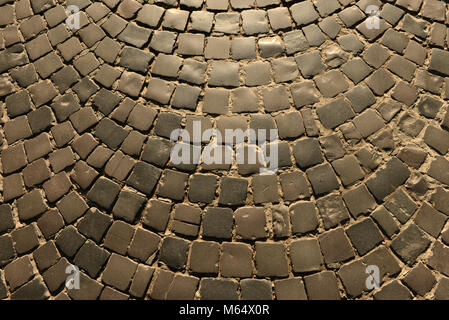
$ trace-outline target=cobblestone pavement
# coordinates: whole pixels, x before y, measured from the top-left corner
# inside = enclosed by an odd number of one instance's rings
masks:
[[[100,1],[0,0],[0,94],[1,98],[0,253],[0,299],[296,299],[448,299],[449,293],[449,188],[449,114],[445,103],[449,97],[448,4],[435,0],[305,0],[104,0]],[[203,128],[234,129],[279,129],[279,169],[275,175],[259,175],[260,164],[175,164],[168,159],[174,143],[168,139],[175,128],[192,129],[193,121],[201,121]],[[80,269],[80,289],[66,289],[66,268],[72,264]],[[380,7],[379,28],[368,29],[366,9],[370,4]],[[80,29],[68,29],[66,6],[78,6]]]

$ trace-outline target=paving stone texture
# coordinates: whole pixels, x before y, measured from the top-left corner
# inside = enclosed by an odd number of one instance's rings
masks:
[[[449,283],[449,109],[449,7],[445,1],[431,0],[92,0],[0,0],[0,299],[447,299]],[[181,127],[191,131],[193,121],[201,121],[204,129],[278,129],[279,163],[276,175],[259,175],[260,164],[177,164],[170,162],[170,132]],[[70,263],[81,269],[79,291],[65,288],[66,268]],[[367,265],[379,266],[381,287],[373,289],[365,286]],[[367,29],[365,9],[370,5],[379,6],[379,29]],[[69,29],[66,24],[68,4],[79,6],[80,29]],[[192,150],[204,149],[204,144],[191,146]]]

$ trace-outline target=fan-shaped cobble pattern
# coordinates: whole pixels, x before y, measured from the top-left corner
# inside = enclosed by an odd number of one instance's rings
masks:
[[[449,31],[449,9],[446,2],[434,0],[305,0],[106,0],[100,1],[0,0],[0,94],[1,98],[0,253],[0,299],[14,299],[434,299],[449,299],[449,230],[446,223],[449,212],[449,160],[449,115],[446,104],[449,94]],[[169,140],[174,129],[185,129],[192,134],[198,121],[203,129],[278,129],[278,138],[264,145],[277,147],[279,169],[273,174],[261,174],[260,168],[270,164],[265,160],[252,164],[237,162],[236,145],[219,145],[217,150],[233,150],[233,163],[210,164],[200,155],[210,140],[188,146],[193,162],[177,164],[169,155],[176,142]],[[72,264],[80,269],[80,289],[66,289],[66,268]],[[371,4],[379,8],[378,28],[370,29],[367,21]],[[368,272],[374,267],[379,269],[379,289],[369,285]],[[78,15],[67,17],[66,8],[79,8]],[[244,150],[254,149],[254,144],[246,144]],[[80,28],[71,28],[78,19]]]

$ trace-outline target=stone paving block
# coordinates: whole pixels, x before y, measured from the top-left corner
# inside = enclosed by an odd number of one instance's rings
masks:
[[[363,52],[362,57],[368,64],[375,68],[379,68],[390,56],[389,52],[383,47],[378,44],[374,44],[368,48]]]
[[[26,194],[17,200],[17,204],[19,215],[19,219],[24,220],[28,220],[40,215],[46,210],[47,206],[40,190],[36,189]]]
[[[409,61],[404,58],[395,55],[391,60],[387,67],[389,70],[403,79],[410,81],[413,79],[416,68],[415,64]]]
[[[151,34],[151,30],[141,27],[134,23],[128,23],[123,31],[119,34],[118,39],[138,48],[142,48],[145,43],[147,43],[148,40]],[[110,34],[113,36],[115,35]]]
[[[364,184],[361,184],[356,187],[352,189],[345,191],[342,195],[345,202],[352,216],[357,218],[359,215],[363,215],[368,214],[375,209],[376,203],[374,197],[370,194],[368,190]]]
[[[160,300],[165,299],[170,286],[172,282],[174,277],[174,273],[170,271],[159,269],[160,270],[156,270],[154,277],[153,283],[148,292],[151,298],[156,300]]]
[[[4,201],[8,201],[17,198],[21,196],[26,192],[24,183],[22,175],[20,173],[16,173],[8,176],[3,179],[3,195]]]
[[[112,223],[112,219],[108,216],[102,213],[96,209],[89,209],[86,213],[81,221],[79,222],[78,227],[79,232],[85,236],[92,239],[96,242],[99,243],[105,234],[107,230]]]
[[[368,107],[375,103],[376,103],[376,99],[370,89],[365,86],[357,86],[348,91],[346,95],[347,98],[350,102],[352,107],[355,111],[360,113]],[[357,126],[358,119],[369,118],[367,117],[374,118],[373,120],[377,120],[375,113],[369,112],[364,114],[363,118],[360,116],[353,120]],[[366,136],[370,134],[370,130],[363,127],[367,123],[359,123],[358,128],[360,132]],[[378,121],[374,121],[378,128],[379,124],[384,122]]]
[[[383,283],[385,277],[394,275],[400,272],[401,268],[398,259],[387,249],[383,245],[368,254],[363,258],[364,265],[378,265],[380,272],[380,283]]]
[[[288,274],[288,265],[286,255],[286,250],[285,246],[281,243],[270,243],[256,242],[255,250],[256,250],[255,264],[258,276],[267,276],[286,277]]]
[[[384,239],[372,219],[368,218],[363,220],[354,224],[347,229],[346,232],[360,255],[364,256],[363,255],[368,252],[372,249]]]
[[[412,291],[417,293],[422,296],[429,292],[436,282],[435,276],[432,273],[424,264],[420,263],[417,266],[407,273],[403,279],[405,283]]]
[[[446,216],[438,211],[428,204],[424,203],[418,210],[416,216],[414,220],[417,225],[422,229],[434,237],[437,238],[441,231],[446,220]]]
[[[227,205],[240,205],[244,203],[246,199],[246,191],[248,186],[248,182],[244,179],[230,178],[224,178],[221,182],[220,186],[221,190],[219,200],[220,203]]]
[[[53,209],[51,210],[50,210],[45,213],[38,219],[37,224],[40,230],[46,239],[50,238],[59,232],[64,226],[64,222],[63,218],[57,209]]]
[[[431,250],[431,255],[427,260],[427,264],[432,268],[442,273],[447,276],[448,272],[447,268],[445,265],[447,261],[448,255],[448,248],[441,243],[442,242],[436,241]]]
[[[335,189],[339,189],[339,184],[335,173],[332,168],[332,166],[328,163],[324,163],[308,169],[306,171],[307,176],[313,188],[314,194],[319,195],[327,193]]]
[[[51,79],[57,85],[58,89],[61,94],[65,92],[68,88],[72,87],[76,83],[77,83],[80,77],[78,72],[72,67],[68,67],[66,66],[61,69],[52,75]],[[70,107],[68,107],[66,112],[61,106],[62,102],[66,101],[72,97],[76,97],[72,94],[67,94],[61,98],[56,100],[51,106],[54,110],[58,119],[60,118],[62,119],[67,118],[71,111]],[[71,102],[76,105],[77,101]]]
[[[192,22],[191,25],[191,30],[192,30],[209,33],[211,31],[213,23],[214,15],[212,12],[202,11],[195,11],[191,13],[190,17]]]
[[[411,292],[403,285],[398,281],[396,280],[386,285],[378,292],[374,294],[374,299],[379,300],[408,300],[412,298]]]
[[[242,300],[272,300],[272,292],[271,283],[267,280],[249,279],[245,279],[240,282]]]
[[[123,255],[127,252],[127,249],[130,243],[135,231],[132,226],[122,221],[114,221],[113,223],[107,232],[104,240],[104,244],[105,248],[109,249]]]
[[[204,274],[218,274],[219,259],[220,251],[219,244],[215,242],[209,241],[193,241],[190,250],[189,268],[193,273]]]
[[[449,284],[446,280],[448,280],[445,278],[441,278],[436,287],[436,289],[434,295],[434,299],[437,300],[446,300],[447,298],[447,287]]]
[[[68,226],[59,232],[55,238],[55,242],[57,246],[65,256],[69,257],[73,257],[78,250],[83,244],[86,240],[85,237],[78,233],[75,227],[71,226]]]
[[[145,200],[144,196],[134,192],[127,190],[122,190],[119,195],[117,201],[112,210],[114,218],[115,217],[123,219],[128,222],[132,223],[135,219],[136,216],[143,204]]]
[[[145,91],[144,96],[160,103],[164,104],[168,104],[169,101],[175,88],[175,85],[169,82],[162,80],[153,78],[149,81],[149,85],[146,92]]]
[[[302,75],[306,78],[316,75],[320,73],[326,69],[326,67],[321,60],[321,56],[318,50],[313,50],[312,52],[300,54],[295,57],[296,63],[297,63]]]
[[[199,279],[195,277],[188,276],[176,275],[174,278],[170,288],[167,293],[167,300],[193,300],[198,287]]]
[[[409,177],[410,173],[409,169],[398,159],[394,157],[389,161],[387,162],[386,166],[378,170],[375,175],[367,180],[366,184],[371,193],[377,198],[375,199],[382,200],[386,196],[391,193]],[[391,174],[394,172],[394,175]]]
[[[366,267],[360,259],[355,261],[351,262],[342,266],[338,272],[338,276],[341,278],[346,291],[351,297],[357,297],[361,295],[366,289]]]
[[[124,291],[130,286],[131,280],[137,268],[137,263],[136,263],[128,258],[115,254],[112,254],[107,264],[104,272],[102,276],[102,281],[107,284],[111,285],[120,290]]]
[[[335,18],[331,17],[326,17],[326,18],[322,20],[319,24],[320,29],[327,35],[332,39],[335,39],[341,30],[341,26],[340,25]]]
[[[6,102],[6,108],[9,116],[15,117],[29,112],[32,110],[31,107],[31,100],[29,95],[27,91],[26,90],[22,90],[6,97],[5,104]]]
[[[68,1],[80,7],[80,30],[67,29],[65,7],[53,0],[1,0],[0,26],[0,90],[5,112],[0,134],[2,183],[0,214],[0,264],[4,268],[33,254],[39,274],[14,287],[0,274],[0,299],[146,299],[284,299],[410,299],[446,299],[447,208],[445,185],[449,183],[446,139],[449,120],[443,101],[449,97],[445,50],[447,14],[442,0],[359,1],[341,0],[286,1],[272,0],[158,0],[146,3],[138,0]],[[169,140],[173,130],[184,129],[192,136],[195,120],[201,123],[200,134],[217,129],[278,129],[277,140],[258,135],[234,152],[230,142],[204,136],[200,145],[186,145],[191,163],[177,164],[170,154],[177,142]],[[67,263],[79,263],[82,290],[62,290]],[[370,293],[365,284],[367,265],[379,265],[381,288]],[[369,5],[379,6],[379,29],[369,29],[365,22]],[[221,164],[209,163],[200,152],[213,140],[212,153],[227,161]],[[277,146],[277,175],[265,175],[261,169],[272,164],[273,146]],[[226,155],[247,160],[249,150],[262,157],[254,164],[230,162]]]
[[[34,223],[25,227],[18,229],[16,229],[10,233],[14,242],[14,246],[17,253],[22,254],[34,249],[39,245],[39,241],[37,232]]]
[[[131,286],[129,291],[132,296],[139,297],[139,298],[143,297],[146,293],[148,285],[154,273],[154,268],[140,264],[139,264],[132,280]]]
[[[88,165],[83,161],[78,161],[75,165],[74,167],[74,171],[71,176],[78,185],[84,190],[85,190],[92,184],[94,180],[98,175],[99,173],[94,169]]]
[[[389,211],[385,209],[386,208],[382,206],[378,208],[371,214],[371,216],[376,222],[385,234],[390,238],[399,231],[399,227],[397,222],[395,221],[393,217]]]
[[[337,279],[335,275],[332,271],[325,271],[318,273],[304,277],[305,286],[307,290],[308,294],[308,298],[311,300],[340,300],[340,296],[338,286]]]
[[[405,223],[414,213],[418,207],[408,194],[402,189],[399,189],[393,193],[384,204],[386,208],[396,216],[401,223]]]
[[[335,134],[327,136],[323,137],[322,136],[319,140],[320,143],[322,148],[323,148],[324,154],[329,161],[335,160],[340,158],[344,156],[346,152],[344,146],[339,138],[336,134]]]
[[[221,272],[224,277],[242,277],[240,278],[250,277],[253,273],[253,262],[252,260],[253,252],[250,246],[246,244],[240,243],[223,243],[222,248],[222,253],[219,264]]]
[[[96,181],[91,189],[87,194],[87,198],[93,201],[103,207],[107,209],[111,208],[111,207],[119,193],[120,189],[119,185],[111,180],[103,177],[101,177]]]
[[[297,25],[306,25],[314,21],[318,18],[318,14],[314,8],[314,7],[311,1],[306,1],[304,2],[295,4],[289,8],[291,12],[293,18]]]
[[[17,44],[5,50],[0,54],[0,68],[1,72],[3,72],[17,66],[21,66],[27,64],[29,60],[25,51],[25,47],[21,44]]]
[[[416,76],[416,85],[421,88],[430,92],[437,94],[439,94],[443,85],[443,78],[438,76],[436,76],[426,71],[418,69]]]
[[[310,232],[316,230],[319,224],[318,215],[318,211],[313,202],[309,201],[301,201],[294,204],[289,207],[290,216],[292,227],[292,231],[294,234],[299,233],[305,233]]]
[[[422,231],[414,224],[410,224],[406,229],[399,233],[397,238],[394,239],[391,244],[392,249],[396,252],[405,263],[412,265],[416,260],[418,256],[426,250],[430,243],[430,240],[427,239]]]
[[[317,113],[323,125],[327,128],[334,128],[340,125],[355,116],[355,115],[348,102],[342,98],[338,98],[332,102],[321,106],[317,107]]]
[[[265,203],[270,202],[275,203],[279,201],[278,186],[277,180],[275,176],[271,175],[270,176],[264,175],[258,175],[253,177],[251,183],[251,187],[253,191],[254,201],[257,204]]]
[[[346,51],[352,52],[353,54],[357,55],[364,49],[364,45],[356,36],[352,34],[347,34],[349,35],[344,35],[337,38],[337,41],[342,48]]]
[[[121,33],[125,28],[127,24],[126,20],[122,18],[115,14],[112,14],[102,25],[102,27],[110,36],[115,37]]]
[[[7,282],[11,288],[13,290],[29,281],[33,276],[33,271],[30,258],[28,256],[24,256],[7,265],[4,270],[5,276]]]
[[[449,147],[446,143],[447,136],[448,132],[439,128],[432,126],[428,126],[425,131],[423,141],[428,145],[436,150],[441,154],[446,154],[449,148]]]
[[[189,246],[189,242],[178,238],[172,237],[168,237],[163,240],[160,250],[159,255],[160,261],[175,270],[181,270],[185,268],[187,263],[187,257]]]
[[[243,239],[254,240],[267,237],[265,231],[266,225],[266,216],[263,208],[247,208],[243,207],[236,210],[234,214],[236,228],[236,232],[237,236]]]
[[[342,11],[338,13],[339,18],[340,18],[347,27],[351,27],[355,25],[363,19],[365,15],[363,13],[357,6],[352,6],[342,10]]]
[[[319,236],[319,242],[324,258],[324,260],[327,265],[331,265],[336,263],[340,263],[350,259],[354,257],[354,251],[350,243],[348,238],[344,232],[343,228],[339,228],[326,232]]]
[[[80,273],[80,287],[84,288],[81,290],[72,290],[68,291],[68,294],[72,300],[93,300],[98,298],[103,288],[103,285],[96,281],[92,279],[83,273]]]
[[[189,200],[193,202],[210,203],[212,202],[214,198],[217,185],[217,177],[213,175],[194,174],[190,181],[190,187],[188,193]]]
[[[342,182],[345,186],[349,185],[362,178],[363,178],[363,173],[359,164],[355,156],[348,155],[336,160],[332,162],[332,166],[336,172],[339,176]]]
[[[435,191],[434,193],[433,191],[431,198],[430,197],[430,202],[434,208],[443,213],[447,215],[448,215],[448,211],[446,208],[446,204],[449,199],[448,195],[446,191],[440,187],[437,187]]]
[[[57,248],[55,245],[54,241],[50,241],[45,244],[41,246],[33,252],[33,258],[39,270],[45,270],[47,269],[56,263],[60,258],[61,257]]]
[[[274,237],[278,239],[281,239],[287,237],[291,235],[290,227],[289,214],[288,207],[285,205],[274,205],[271,211],[271,214],[273,218],[273,225]]]
[[[99,90],[99,87],[92,81],[87,77],[85,77],[74,86],[73,89],[77,95],[81,102],[85,102],[94,94]]]
[[[2,204],[0,207],[0,217],[2,218],[0,224],[0,232],[4,232],[15,227],[15,224],[13,219],[12,210],[10,206],[6,204]]]
[[[292,147],[293,153],[295,157],[297,165],[302,169],[306,169],[307,168],[323,162],[324,158],[317,139],[306,138],[295,143]]]
[[[27,116],[29,125],[33,134],[39,133],[51,126],[51,125],[54,121],[55,120],[52,112],[50,108],[46,106],[42,106],[42,107],[29,113]]]
[[[305,290],[303,281],[299,278],[294,277],[296,278],[292,278],[277,280],[274,281],[274,285],[275,295],[277,300],[307,300],[307,296]]]
[[[114,153],[113,151],[100,145],[101,146],[97,146],[89,156],[87,159],[87,163],[92,166],[99,168],[103,167],[109,159]]]
[[[288,57],[284,58],[278,58],[272,61],[272,66],[274,74],[274,79],[276,83],[279,83],[291,81],[297,78],[299,74],[298,68],[296,63],[292,57]]]
[[[168,202],[156,200],[150,200],[142,213],[142,220],[143,224],[148,226],[159,231],[165,231],[170,215],[170,211],[172,204]]]
[[[43,281],[42,277],[36,277],[20,288],[15,292],[11,296],[11,300],[45,300],[49,298],[50,294],[48,290]]]
[[[28,20],[23,21],[19,24],[19,28],[25,40],[29,40],[35,36],[41,31],[45,29],[45,21],[43,17],[39,15],[35,15]],[[29,14],[32,15],[32,11],[30,7],[29,10]]]
[[[229,239],[232,237],[233,219],[233,213],[231,209],[227,208],[207,208],[204,213],[203,220],[203,236],[218,239]]]
[[[198,84],[203,84],[205,81],[205,75],[207,67],[207,64],[191,59],[187,59],[189,60],[185,60],[183,66],[179,75],[179,79],[182,80],[186,81],[190,83],[200,85]]]
[[[421,19],[416,19],[409,14],[405,14],[403,21],[402,30],[403,30],[412,34],[420,38],[426,38],[427,34],[426,30],[428,27],[428,23],[425,21]]]
[[[96,136],[107,145],[114,150],[117,149],[126,137],[128,133],[128,131],[124,129],[113,121],[104,117],[98,124],[95,128],[95,136]]]
[[[234,280],[230,279],[221,279],[207,278],[203,278],[200,283],[200,293],[201,299],[208,300],[238,300],[238,295],[237,291],[238,287],[238,282]]]
[[[107,286],[102,290],[100,297],[99,296],[99,300],[128,300],[129,296],[120,292],[119,291]]]
[[[0,247],[2,250],[0,256],[0,265],[3,266],[7,264],[13,260],[16,256],[13,243],[11,236],[7,235],[3,235],[1,236],[0,237]]]
[[[260,54],[262,58],[277,57],[281,55],[283,51],[282,43],[281,43],[279,38],[273,37],[269,38],[263,38],[258,41],[258,45]]]
[[[91,278],[96,278],[101,269],[106,262],[110,254],[105,249],[101,248],[92,241],[88,239],[84,244],[79,250],[75,256],[74,261],[75,264],[86,271]]]
[[[290,255],[294,272],[310,272],[319,270],[323,262],[319,245],[318,241],[315,239],[303,239],[301,240],[296,240],[290,244]]]
[[[20,116],[11,121],[7,122],[4,126],[5,137],[8,143],[8,144],[12,144],[17,141],[30,137],[32,133],[27,116]]]
[[[215,14],[215,18],[214,31],[227,34],[236,34],[239,32],[240,26],[239,27],[240,21],[240,14],[238,13],[230,12],[228,13],[217,13]]]

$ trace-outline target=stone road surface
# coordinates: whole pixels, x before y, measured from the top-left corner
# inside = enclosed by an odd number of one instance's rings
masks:
[[[70,0],[0,0],[0,94],[1,98],[0,253],[0,299],[449,299],[449,160],[449,114],[446,103],[449,98],[449,8],[447,2],[435,0],[149,0]],[[279,169],[275,175],[260,175],[259,164],[174,164],[169,160],[172,129],[185,128],[191,132],[193,121],[201,121],[203,128],[279,129]],[[80,289],[65,289],[66,269],[70,264],[80,268]],[[379,29],[368,29],[365,10],[370,4],[380,7]],[[68,29],[66,6],[78,6],[80,29]],[[366,285],[367,266],[378,266],[380,288]]]

